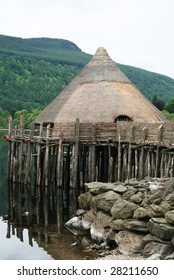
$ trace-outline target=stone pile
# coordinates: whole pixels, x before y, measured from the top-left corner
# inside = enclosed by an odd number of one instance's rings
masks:
[[[138,254],[147,259],[174,259],[174,178],[148,178],[140,181],[133,179],[128,180],[123,183],[106,183],[94,182],[85,184],[86,192],[80,195],[78,199],[80,209],[76,211],[77,216],[73,218],[66,223],[66,227],[75,234],[90,234],[91,240],[98,244],[105,244],[107,249],[116,247],[118,252],[124,255],[129,255]]]

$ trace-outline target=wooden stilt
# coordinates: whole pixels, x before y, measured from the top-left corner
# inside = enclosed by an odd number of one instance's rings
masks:
[[[112,146],[108,145],[108,158],[109,162],[108,167],[108,182],[112,182],[113,174],[113,158],[111,152],[111,147]]]
[[[57,215],[57,226],[58,234],[60,234],[62,227],[63,216],[62,211],[63,204],[62,201],[62,186],[63,164],[63,137],[64,136],[60,135],[59,140],[58,150],[57,161],[57,187],[56,194],[57,200],[56,198],[57,206],[57,211],[56,209]]]
[[[158,129],[157,142],[158,143],[156,151],[156,164],[155,173],[155,177],[159,177],[160,173],[160,146],[162,139],[162,135],[163,127],[161,124]]]
[[[136,147],[135,152],[135,178],[138,179],[138,161],[139,163],[138,158],[138,151]]]
[[[121,181],[121,138],[119,133],[118,149],[118,181]]]
[[[164,175],[164,153],[162,150],[161,154],[162,153],[161,157],[160,170],[160,177],[162,178]]]
[[[144,148],[142,145],[140,156],[140,163],[139,167],[140,165],[139,170],[139,176],[140,180],[143,179],[144,175]]]
[[[150,177],[151,175],[151,171],[150,158],[150,151],[148,148],[147,155],[147,176]]]
[[[96,177],[96,126],[92,126],[92,144],[90,148],[91,162],[91,167],[90,165],[91,171],[91,176],[90,181],[95,181]]]

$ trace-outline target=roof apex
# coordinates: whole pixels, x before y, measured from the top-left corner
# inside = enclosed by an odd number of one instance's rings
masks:
[[[99,47],[96,51],[95,56],[105,56],[105,55],[109,56],[105,48],[103,47]]]

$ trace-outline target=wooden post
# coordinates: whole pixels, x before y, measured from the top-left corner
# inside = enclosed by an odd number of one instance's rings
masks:
[[[150,177],[151,175],[151,171],[150,158],[150,151],[148,148],[147,155],[147,176]]]
[[[90,179],[91,181],[95,181],[96,175],[96,126],[94,125],[92,125],[92,144],[90,148],[91,160],[91,167],[89,165],[89,168],[91,168],[91,177]]]
[[[135,178],[138,179],[138,161],[139,163],[138,158],[138,151],[136,146],[135,151]]]
[[[32,123],[30,131],[30,135],[29,140],[27,144],[26,158],[25,173],[25,192],[26,198],[25,205],[26,211],[30,212],[29,213],[29,217],[28,215],[27,220],[28,225],[29,225],[31,221],[31,217],[32,215],[33,209],[31,205],[31,185],[32,167],[33,149],[32,139],[33,139],[34,130],[34,126]]]
[[[131,176],[131,168],[132,164],[131,166],[132,158],[132,143],[131,145],[133,136],[133,131],[134,127],[132,126],[131,126],[129,139],[128,152],[128,160],[127,175],[127,179],[130,180]]]
[[[118,181],[121,181],[121,136],[119,132],[118,139]]]
[[[50,128],[50,124],[47,125],[46,136],[46,147],[45,152],[44,169],[44,174],[45,178],[44,183],[44,215],[45,227],[49,226],[48,225],[48,218],[49,206],[48,202],[49,190],[48,188],[49,184],[49,149],[50,151],[49,144]]]
[[[57,216],[57,226],[58,234],[60,234],[62,226],[63,214],[62,210],[63,204],[62,199],[62,178],[63,172],[62,174],[63,166],[63,135],[60,135],[59,140],[58,150],[57,159],[57,185],[56,194],[57,210],[56,208]]]
[[[41,194],[41,139],[43,130],[43,126],[41,125],[40,124],[39,137],[37,149],[37,154],[36,171],[36,215],[37,223],[39,226],[40,222],[40,210]]]
[[[127,148],[125,144],[124,146],[123,155],[123,159],[122,174],[122,181],[124,181],[126,179],[127,175],[127,164],[128,166],[127,161],[128,156],[127,153]]]
[[[12,116],[8,117],[8,134],[10,142],[9,140],[8,143],[8,160],[7,171],[8,169],[7,175],[7,179],[10,180],[11,161],[12,157],[11,155],[12,151],[12,144],[11,140],[12,132],[12,117],[10,117]]]
[[[162,178],[164,175],[164,153],[162,150],[161,154],[162,153],[161,157],[160,170],[160,177]]]
[[[160,173],[160,146],[162,138],[162,135],[163,125],[160,125],[158,129],[157,142],[158,143],[156,151],[156,164],[155,173],[155,177],[159,177]]]
[[[108,162],[109,160],[108,169],[108,182],[112,182],[113,174],[113,158],[111,154],[111,147],[112,146],[108,145]]]
[[[79,181],[78,174],[78,166],[79,150],[79,146],[80,128],[80,124],[79,119],[76,119],[75,130],[75,144],[73,145],[72,152],[71,167],[71,173],[72,173],[70,177],[71,177],[70,190],[70,203],[69,207],[70,207],[69,211],[70,213],[70,217],[74,216],[77,209],[77,203],[78,185],[78,179]]]
[[[21,184],[23,180],[23,172],[22,168],[23,162],[23,147],[24,131],[24,117],[21,113],[20,118],[20,128],[19,126],[20,132],[20,136],[19,149],[18,147],[19,151],[19,156],[18,154],[19,159],[18,174],[18,182]]]
[[[46,145],[45,156],[44,167],[44,171],[45,181],[44,185],[47,186],[48,186],[49,178],[49,148],[50,150],[49,145],[49,140],[50,128],[50,124],[47,125],[46,136]]]
[[[139,169],[139,178],[140,180],[143,179],[144,175],[144,147],[142,144],[140,156]]]

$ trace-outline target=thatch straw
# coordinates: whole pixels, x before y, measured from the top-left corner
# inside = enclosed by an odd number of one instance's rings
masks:
[[[75,122],[76,118],[79,118],[81,123],[86,122],[90,123],[101,122],[113,122],[118,116],[127,115],[132,121],[141,122],[152,122],[165,121],[164,117],[159,110],[152,105],[140,92],[118,67],[115,63],[109,56],[104,48],[99,48],[93,58],[60,94],[59,94],[57,98],[50,103],[36,119],[35,123],[39,124],[44,123],[62,123]]]

